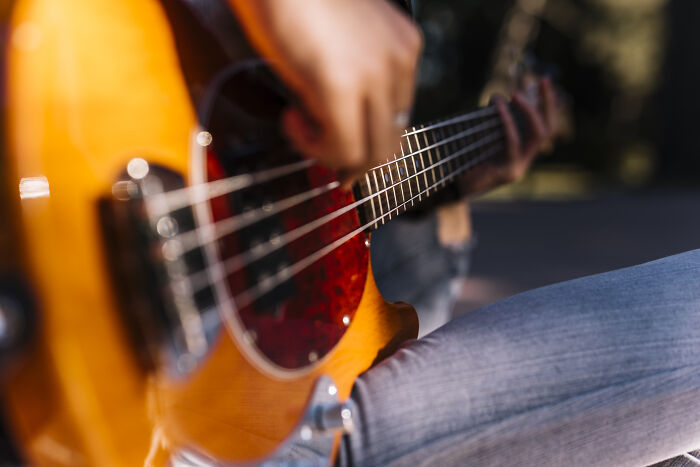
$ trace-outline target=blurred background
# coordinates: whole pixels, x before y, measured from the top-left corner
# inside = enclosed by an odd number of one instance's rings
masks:
[[[700,247],[700,141],[696,127],[700,102],[695,83],[700,82],[700,30],[700,2],[692,0],[415,0],[415,12],[425,34],[426,48],[420,75],[416,121],[426,121],[483,103],[491,93],[506,90],[520,56],[536,57],[534,68],[549,72],[566,94],[571,106],[572,135],[536,163],[533,171],[525,180],[472,202],[477,242],[470,277],[461,285],[462,295],[456,311],[458,315],[503,297],[538,286],[639,263]]]

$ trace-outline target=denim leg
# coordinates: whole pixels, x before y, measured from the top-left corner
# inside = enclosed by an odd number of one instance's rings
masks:
[[[452,284],[454,279],[466,276],[468,272],[473,244],[470,239],[460,244],[447,246],[440,245],[437,235],[437,214],[433,213],[419,219],[397,219],[382,227],[372,234],[371,254],[373,271],[378,288],[386,300],[393,302],[401,301],[410,303],[416,309],[419,319],[421,337],[450,321],[456,297]]]
[[[392,357],[359,377],[352,394],[357,430],[343,440],[339,465],[500,465],[647,465],[693,449],[700,443],[700,250],[630,268],[563,283],[524,293],[483,308],[451,322],[424,338],[410,343]]]

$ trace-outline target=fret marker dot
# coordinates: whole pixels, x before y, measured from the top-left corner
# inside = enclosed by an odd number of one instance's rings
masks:
[[[402,168],[399,168],[400,175],[403,176],[404,174],[404,168],[400,167]]]
[[[384,176],[385,181],[388,183],[390,180],[389,174],[387,173],[385,173]]]

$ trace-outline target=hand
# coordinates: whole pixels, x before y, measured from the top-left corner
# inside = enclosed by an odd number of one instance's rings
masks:
[[[400,150],[401,122],[397,122],[397,115],[408,113],[412,107],[417,63],[422,46],[422,36],[408,17],[385,0],[233,0],[229,0],[238,13],[251,40],[261,54],[269,59],[280,75],[301,100],[304,109],[289,109],[283,117],[284,128],[295,147],[303,153],[338,171],[345,187],[366,170],[381,163]]]
[[[558,105],[550,79],[544,78],[539,81],[539,89],[542,112],[533,105],[520,93],[515,93],[512,100],[516,107],[522,111],[526,118],[530,129],[530,134],[527,141],[522,141],[512,115],[503,98],[497,97],[495,102],[503,124],[506,141],[506,148],[500,156],[487,160],[466,173],[459,182],[463,192],[470,196],[482,193],[499,186],[516,181],[523,177],[542,148],[550,144],[558,134],[559,128],[559,118]]]

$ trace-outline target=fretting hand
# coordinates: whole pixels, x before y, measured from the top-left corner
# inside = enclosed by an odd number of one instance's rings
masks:
[[[470,196],[482,193],[502,185],[516,181],[523,177],[542,148],[549,144],[552,140],[558,136],[559,122],[559,112],[557,100],[550,79],[544,78],[539,81],[539,92],[542,111],[532,104],[520,93],[514,93],[513,98],[513,104],[525,115],[529,129],[529,137],[526,141],[522,141],[512,115],[504,98],[498,97],[494,99],[503,124],[506,141],[506,148],[500,156],[486,161],[467,172],[460,180],[460,185],[464,194]]]

